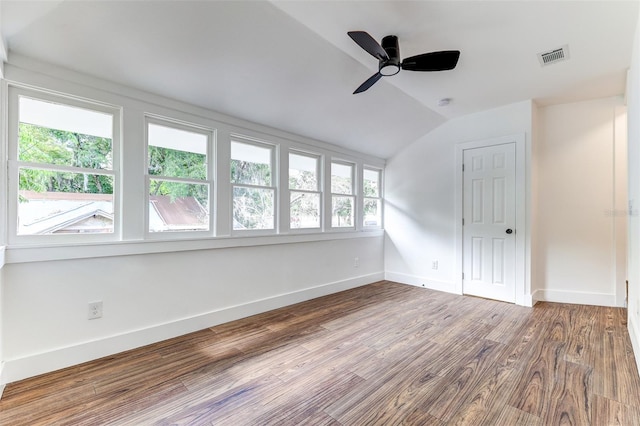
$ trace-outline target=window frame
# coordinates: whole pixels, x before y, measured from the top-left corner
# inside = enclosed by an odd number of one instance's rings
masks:
[[[70,245],[80,243],[112,242],[121,240],[123,216],[121,206],[122,191],[121,174],[121,153],[122,107],[76,97],[68,94],[60,94],[41,89],[37,89],[16,84],[10,84],[7,88],[7,174],[8,178],[7,191],[7,203],[6,234],[9,245],[28,245],[37,244]],[[82,233],[23,235],[18,234],[19,184],[19,174],[21,168],[109,176],[113,178],[113,191],[112,195],[113,211],[113,232],[107,233]],[[110,115],[112,119],[111,151],[112,159],[111,169],[99,169],[42,163],[27,162],[19,160],[20,98],[26,98]]]
[[[249,236],[272,235],[280,234],[279,219],[279,206],[280,202],[279,179],[279,144],[273,143],[241,134],[231,133],[229,140],[229,207],[230,219],[229,228],[232,236]],[[235,188],[241,188],[271,190],[273,191],[273,227],[266,229],[234,229],[234,192]],[[236,183],[231,180],[232,149],[233,142],[257,147],[270,150],[271,186],[267,186],[251,184]]]
[[[384,219],[383,196],[382,192],[383,188],[383,170],[377,167],[369,166],[363,166],[362,183],[362,220],[362,227],[366,230],[372,230],[383,229]],[[365,205],[368,200],[377,200],[378,204],[380,224],[376,225],[365,225]],[[366,170],[378,173],[378,197],[373,197],[365,195],[364,187],[365,175]]]
[[[6,263],[89,258],[196,250],[320,241],[337,239],[366,238],[382,235],[382,229],[362,229],[362,194],[355,194],[354,228],[331,228],[330,159],[343,160],[356,166],[354,183],[357,192],[362,182],[362,167],[368,165],[382,169],[384,178],[385,160],[340,146],[296,135],[288,132],[147,93],[98,80],[81,85],[63,71],[48,74],[28,65],[24,68],[10,65],[11,78],[0,81],[1,112],[0,117],[0,162],[5,169],[0,175],[0,194],[5,200],[0,206],[0,245],[6,245]],[[18,108],[9,101],[9,93],[18,90],[28,97],[110,114],[113,128],[112,145],[114,189],[108,200],[113,200],[115,216],[113,234],[16,236],[17,226],[10,238],[10,217],[12,208],[15,221],[17,200],[12,198],[18,189],[10,191],[16,168],[9,161],[10,140],[10,131],[16,136]],[[145,115],[156,116],[216,130],[216,137],[212,147],[216,163],[212,162],[214,186],[210,195],[214,216],[211,236],[194,238],[192,232],[184,238],[151,238],[145,232],[145,172],[147,161],[145,150]],[[239,142],[253,140],[275,146],[274,197],[275,230],[232,232],[231,205],[229,174],[229,147],[231,135],[243,137]],[[287,206],[290,202],[286,169],[288,149],[321,155],[322,229],[304,228],[291,233]],[[52,124],[41,121],[43,127],[58,127]],[[14,120],[11,131],[9,116]]]
[[[294,148],[289,148],[287,157],[289,166],[287,169],[287,186],[288,194],[287,198],[288,203],[289,215],[288,228],[291,233],[318,233],[323,231],[325,222],[324,205],[325,205],[324,192],[323,164],[324,160],[324,155],[317,153]],[[291,193],[298,193],[317,194],[319,199],[319,223],[317,227],[295,228],[291,227]],[[316,191],[297,189],[293,189],[289,187],[290,163],[290,155],[296,155],[311,158],[316,160],[316,176],[317,184]]]
[[[150,240],[166,240],[192,238],[205,238],[215,236],[216,203],[215,198],[216,184],[215,180],[216,162],[216,142],[217,130],[199,125],[171,118],[147,113],[144,117],[144,181],[145,201],[143,209],[144,217],[144,238]],[[154,231],[149,230],[150,220],[149,216],[150,192],[150,183],[153,179],[179,183],[202,185],[208,186],[208,230]],[[206,156],[206,169],[207,177],[203,180],[192,178],[184,178],[149,174],[149,128],[150,124],[203,135],[207,137]]]
[[[330,186],[328,196],[328,209],[327,224],[326,228],[332,231],[345,232],[352,232],[358,229],[358,209],[357,180],[358,171],[357,162],[345,160],[337,158],[332,158],[329,164],[329,170],[328,183]],[[350,226],[334,226],[333,221],[333,205],[334,197],[351,197],[353,224]],[[332,169],[333,164],[351,167],[351,194],[335,193],[333,192]]]

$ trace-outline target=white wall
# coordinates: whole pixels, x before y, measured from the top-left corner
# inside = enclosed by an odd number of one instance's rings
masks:
[[[383,278],[383,237],[371,237],[302,243],[141,255],[8,264],[3,271],[4,302],[3,306],[5,381],[9,382],[204,328],[220,323],[349,288],[374,282]],[[96,320],[87,320],[87,303],[99,300],[104,302],[104,317]],[[354,268],[354,259],[359,256],[359,266]]]
[[[293,231],[279,235],[230,237],[230,213],[228,193],[228,172],[218,171],[218,222],[217,237],[168,241],[144,240],[143,212],[144,198],[143,113],[153,113],[210,127],[211,120],[218,122],[218,154],[229,146],[229,135],[232,131],[269,138],[279,144],[281,157],[286,158],[287,148],[296,147],[324,154],[328,163],[333,156],[355,162],[360,170],[364,164],[383,168],[384,161],[270,128],[55,67],[32,67],[32,61],[24,59],[6,65],[5,79],[11,81],[123,107],[123,152],[125,181],[123,241],[76,245],[9,245],[6,249],[5,265],[0,271],[0,353],[4,362],[0,385],[162,340],[239,318],[384,279],[383,238],[381,230],[362,230],[360,224],[353,230],[301,234]],[[103,318],[87,320],[89,302],[103,301]],[[0,199],[5,199],[5,174],[0,174]],[[0,247],[7,240],[4,230],[0,225]],[[0,160],[5,159],[5,143],[0,148]],[[0,203],[0,217],[6,217],[4,203]]]
[[[0,399],[5,387],[3,376],[4,367],[3,346],[3,277],[4,273],[3,269],[5,262],[5,246],[6,242],[4,226],[0,225]],[[1,11],[0,14],[0,79],[4,78],[4,63],[6,59],[6,44],[2,36],[1,20]],[[0,175],[0,200],[4,200],[6,195],[5,193],[6,183],[6,172]],[[6,128],[6,113],[0,114],[0,140],[2,140],[3,133]],[[6,158],[5,146],[0,142],[0,164],[5,164]],[[5,92],[3,84],[0,88],[0,103],[5,104]],[[5,209],[6,203],[3,201],[0,205],[0,217],[6,217]]]
[[[533,294],[535,299],[572,303],[615,306],[624,306],[626,271],[626,131],[626,110],[620,97],[539,108],[538,119],[539,140],[536,148],[537,170],[537,245],[535,254],[537,291]]]
[[[629,288],[628,313],[628,328],[636,359],[636,363],[640,368],[640,218],[640,87],[640,28],[636,28],[632,54],[632,61],[627,80],[628,135],[628,181],[629,203],[628,228],[628,242],[627,261]]]
[[[0,399],[5,388],[4,371],[4,362],[3,349],[4,333],[3,334],[4,327],[3,320],[4,314],[3,305],[4,295],[3,297],[4,289],[4,275],[5,253],[5,247],[0,245]]]
[[[539,211],[536,207],[539,203],[539,150],[541,133],[540,130],[540,116],[538,106],[532,107],[532,130],[529,173],[527,179],[530,183],[531,208],[529,212],[530,228],[530,262],[527,274],[530,281],[530,292],[533,306],[537,301],[533,299],[533,293],[537,290],[540,279],[541,271],[538,265],[538,256],[539,242],[538,234],[539,226]]]
[[[532,131],[532,102],[526,101],[451,120],[419,140],[387,162],[385,174],[385,228],[386,232],[385,247],[385,271],[387,279],[440,290],[454,292],[455,256],[455,223],[454,219],[455,175],[455,147],[457,143],[501,137],[506,135],[525,134],[529,151]],[[438,270],[432,269],[432,260],[438,260]]]
[[[539,300],[600,305],[624,306],[626,270],[626,133],[626,113],[622,98],[609,98],[585,102],[537,108],[532,102],[519,103],[449,121],[415,143],[387,162],[386,173],[386,207],[385,272],[387,279],[446,291],[455,292],[455,228],[454,199],[455,147],[457,143],[524,133],[527,141],[527,227],[530,233],[527,243],[527,281],[525,285],[525,302]],[[432,260],[438,260],[438,270],[432,269]]]

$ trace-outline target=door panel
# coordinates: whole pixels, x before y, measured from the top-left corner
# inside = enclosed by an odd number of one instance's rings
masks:
[[[464,150],[463,195],[463,292],[467,294],[511,302],[515,301],[515,143]],[[507,229],[513,229],[512,233],[508,234]]]
[[[479,237],[474,237],[470,240],[472,241],[472,246],[471,259],[472,267],[471,280],[481,280],[483,276],[482,270],[483,268],[483,258],[482,253],[484,246],[483,242],[483,238]]]
[[[506,216],[505,187],[505,178],[493,178],[493,224],[505,224]]]
[[[472,201],[473,223],[476,224],[480,224],[484,223],[484,180],[476,179],[472,181]]]
[[[504,239],[493,238],[493,250],[492,254],[493,264],[493,284],[504,284],[504,263],[505,251],[504,249],[505,243]]]

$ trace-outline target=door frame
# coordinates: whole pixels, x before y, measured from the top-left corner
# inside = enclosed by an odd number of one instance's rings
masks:
[[[530,222],[527,214],[529,210],[528,206],[531,200],[529,188],[527,184],[527,156],[526,136],[525,133],[494,138],[460,143],[456,144],[455,201],[455,292],[463,295],[463,228],[462,224],[463,214],[463,174],[462,170],[464,151],[467,150],[511,143],[515,143],[515,178],[516,224],[515,245],[516,249],[515,262],[515,304],[525,306],[532,306],[531,288],[530,247]]]

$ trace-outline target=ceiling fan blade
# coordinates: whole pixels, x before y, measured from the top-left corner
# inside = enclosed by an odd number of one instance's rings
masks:
[[[389,58],[387,53],[377,41],[371,36],[367,32],[361,31],[352,31],[347,33],[358,45],[377,59],[382,61],[383,60],[388,60]]]
[[[378,72],[368,79],[356,89],[353,93],[354,94],[360,93],[365,91],[368,89],[379,80],[382,76],[383,75]]]
[[[457,64],[460,55],[460,51],[455,50],[451,51],[440,51],[427,53],[410,57],[403,60],[401,67],[403,70],[418,71],[437,71],[450,70],[455,68]]]

